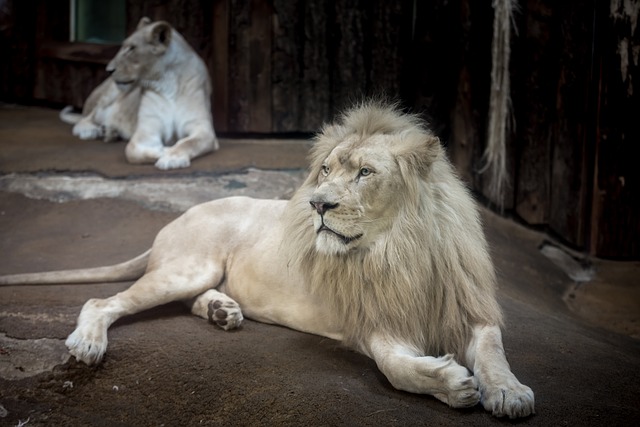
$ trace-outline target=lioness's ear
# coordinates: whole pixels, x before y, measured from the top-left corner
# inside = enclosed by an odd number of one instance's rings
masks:
[[[160,21],[153,24],[149,34],[148,39],[149,43],[154,46],[154,53],[160,54],[164,52],[168,47],[171,41],[172,34],[172,30],[171,26],[167,22]]]
[[[139,22],[137,26],[136,30],[138,30],[148,25],[152,22],[150,18],[146,17],[142,17]]]

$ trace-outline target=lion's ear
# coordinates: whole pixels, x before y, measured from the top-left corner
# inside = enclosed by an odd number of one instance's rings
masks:
[[[399,158],[403,159],[407,166],[420,176],[426,176],[430,170],[432,165],[442,154],[442,147],[439,138],[431,134],[420,132],[413,132],[404,135],[405,142],[399,145],[402,147],[402,152],[398,154]]]
[[[431,135],[427,135],[425,142],[425,149],[423,153],[423,157],[425,157],[425,161],[430,165],[440,157],[442,153],[443,149],[439,138],[435,136]]]
[[[148,42],[153,45],[153,49],[154,53],[158,54],[162,54],[168,47],[171,41],[172,33],[172,28],[168,23],[161,21],[158,22],[154,23],[150,30],[148,37]]]
[[[137,26],[136,30],[138,30],[148,25],[152,22],[150,18],[146,17],[142,17],[139,22]]]

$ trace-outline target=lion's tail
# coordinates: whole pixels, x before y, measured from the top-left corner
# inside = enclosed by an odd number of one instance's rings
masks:
[[[80,114],[73,112],[73,106],[68,105],[61,110],[59,114],[60,120],[66,123],[73,125],[77,123],[84,117]]]
[[[0,276],[0,286],[5,285],[39,285],[62,284],[79,284],[115,282],[135,280],[141,277],[145,272],[151,250],[147,250],[146,252],[130,260],[115,265],[93,268],[34,273],[17,274]]]

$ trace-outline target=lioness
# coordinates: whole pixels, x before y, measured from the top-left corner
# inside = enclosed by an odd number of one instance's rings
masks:
[[[135,32],[124,41],[122,47],[106,67],[110,77],[94,90],[89,97],[83,110],[83,118],[71,115],[67,108],[61,112],[61,120],[76,123],[73,133],[83,139],[103,138],[110,140],[117,138],[128,140],[125,152],[127,160],[132,163],[155,163],[156,167],[163,170],[188,167],[193,158],[218,149],[219,145],[213,127],[210,100],[212,90],[208,71],[205,64],[179,33],[164,21],[152,22],[147,18],[142,18]]]
[[[217,200],[194,207],[161,230],[149,252],[115,267],[0,277],[0,283],[23,283],[113,281],[143,276],[127,290],[107,299],[90,299],[81,310],[76,328],[65,342],[71,354],[88,364],[100,363],[107,349],[107,328],[119,318],[174,300],[187,301],[195,315],[210,320],[226,330],[239,327],[244,317],[275,324],[336,339],[372,358],[394,387],[410,392],[429,394],[453,407],[472,407],[479,402],[496,416],[523,417],[534,413],[534,393],[518,381],[509,368],[501,342],[501,313],[495,297],[495,276],[475,204],[448,161],[438,140],[417,118],[380,103],[364,103],[346,112],[335,124],[322,128],[311,151],[310,175],[290,201],[257,200],[241,197]]]

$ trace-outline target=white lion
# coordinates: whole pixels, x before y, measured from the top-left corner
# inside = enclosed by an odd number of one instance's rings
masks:
[[[62,121],[75,124],[73,134],[83,139],[103,138],[108,141],[120,138],[128,141],[125,153],[128,161],[132,163],[154,163],[158,169],[168,169],[188,167],[193,158],[218,149],[219,145],[213,127],[210,100],[212,90],[208,71],[205,64],[179,33],[164,21],[152,22],[147,18],[142,18],[135,32],[124,41],[120,50],[106,67],[111,76],[95,89],[86,101],[82,116],[72,114],[67,107],[60,114]]]
[[[107,328],[119,318],[174,300],[188,301],[194,314],[214,322],[225,330],[237,328],[246,317],[336,339],[374,359],[380,369],[396,389],[431,395],[453,407],[472,407],[479,402],[496,416],[523,417],[534,413],[534,393],[515,378],[505,357],[501,336],[501,313],[495,297],[495,276],[475,204],[445,156],[438,139],[415,117],[379,103],[366,103],[347,112],[338,123],[325,127],[315,140],[308,178],[290,201],[257,200],[240,197],[221,199],[194,207],[160,231],[150,251],[116,267],[1,277],[0,283],[87,282],[141,278],[127,290],[109,298],[88,300],[80,313],[76,330],[65,341],[72,355],[90,365],[101,361],[107,349]]]

